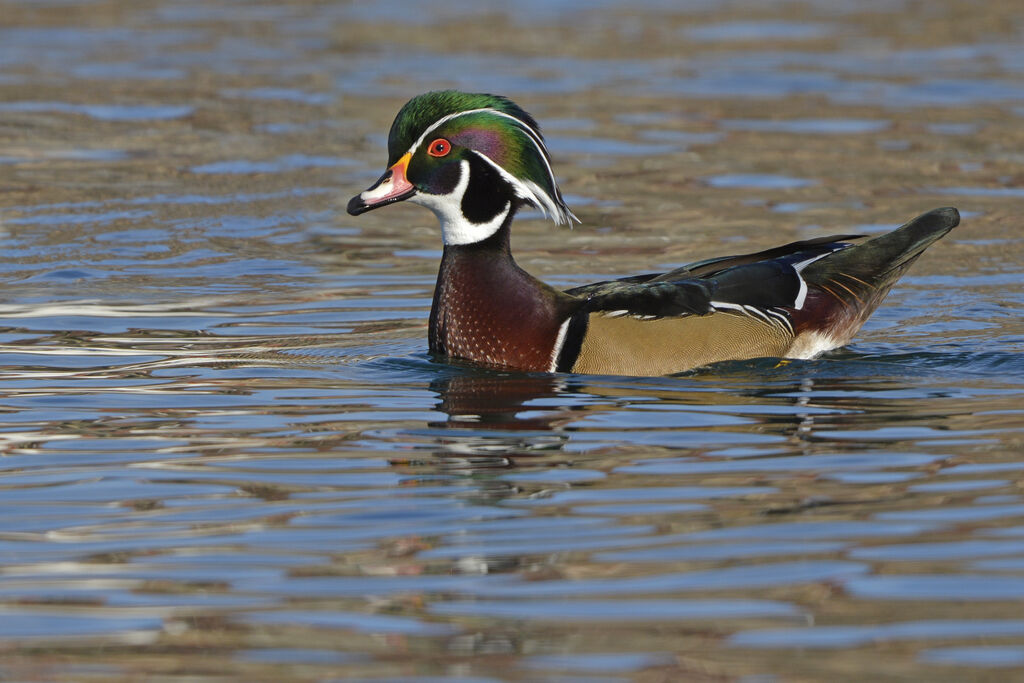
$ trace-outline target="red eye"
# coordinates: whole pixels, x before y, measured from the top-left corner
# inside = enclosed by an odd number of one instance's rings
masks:
[[[443,138],[439,138],[431,142],[427,150],[429,155],[435,157],[445,157],[451,150],[451,143],[447,140]]]

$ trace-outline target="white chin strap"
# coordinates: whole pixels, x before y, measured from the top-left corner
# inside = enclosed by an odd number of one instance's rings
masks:
[[[476,243],[485,240],[497,232],[507,217],[511,208],[510,203],[490,221],[483,223],[473,223],[463,215],[461,207],[463,198],[469,183],[470,166],[468,161],[464,160],[460,162],[460,177],[458,183],[451,193],[442,195],[430,194],[418,191],[409,201],[429,208],[437,217],[441,226],[444,245],[464,245]]]

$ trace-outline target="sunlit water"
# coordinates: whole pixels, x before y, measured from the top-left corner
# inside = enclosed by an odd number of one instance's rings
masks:
[[[920,17],[900,2],[777,4],[663,3],[518,3],[516,16],[465,2],[414,4],[39,2],[0,2],[0,230],[2,234],[0,441],[0,677],[16,679],[504,680],[1008,679],[1024,675],[1024,261],[1020,216],[1024,207],[1024,45],[1013,3],[936,2]],[[353,219],[341,207],[381,172],[387,126],[407,96],[451,86],[510,94],[543,122],[568,201],[584,223],[570,233],[528,214],[517,224],[513,245],[523,266],[562,287],[833,232],[877,233],[934,206],[958,205],[965,222],[919,261],[851,346],[814,361],[729,363],[676,377],[647,379],[502,373],[440,363],[425,354],[426,321],[440,247],[433,216],[415,207],[394,207]]]

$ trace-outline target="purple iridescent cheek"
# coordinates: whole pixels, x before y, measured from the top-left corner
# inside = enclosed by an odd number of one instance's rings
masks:
[[[500,165],[504,164],[509,151],[508,145],[499,130],[472,129],[460,133],[452,137],[452,142],[457,145],[477,151],[483,154]]]

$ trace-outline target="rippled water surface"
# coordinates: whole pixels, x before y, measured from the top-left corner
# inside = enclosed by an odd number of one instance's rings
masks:
[[[555,3],[385,3],[0,0],[0,354],[0,678],[15,680],[391,680],[395,681],[1008,680],[1024,676],[1024,154],[1024,27],[1016,1],[723,2]],[[516,224],[513,248],[525,268],[562,287],[823,234],[884,231],[934,206],[958,205],[965,221],[918,262],[851,346],[814,361],[730,363],[668,378],[512,374],[441,364],[426,355],[426,322],[441,243],[432,215],[400,205],[352,219],[343,204],[381,173],[387,126],[408,96],[441,86],[511,95],[544,124],[565,195],[583,225],[557,230],[529,213]]]

